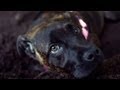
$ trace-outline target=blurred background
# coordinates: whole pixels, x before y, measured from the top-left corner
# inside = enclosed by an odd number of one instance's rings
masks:
[[[34,19],[39,12],[35,11],[0,11],[0,79],[63,79],[70,78],[63,75],[60,75],[54,72],[49,72],[45,73],[43,68],[40,66],[38,62],[28,57],[20,57],[17,52],[16,47],[16,42],[18,35],[23,34],[28,30],[28,28],[34,20]],[[110,22],[112,23],[107,23],[107,25],[105,27],[105,31],[101,39],[103,50],[106,59],[103,63],[102,66],[97,69],[96,70],[94,73],[87,78],[92,79],[120,79],[120,55],[119,57],[120,51],[120,22]]]

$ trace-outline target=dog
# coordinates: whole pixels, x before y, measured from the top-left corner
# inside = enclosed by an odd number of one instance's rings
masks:
[[[93,72],[98,65],[103,62],[104,58],[104,56],[101,49],[100,41],[99,39],[103,30],[105,23],[105,19],[114,20],[118,20],[119,16],[113,11],[46,11],[41,14],[39,18],[36,19],[27,32],[23,35],[19,35],[17,41],[17,47],[18,53],[27,55],[32,58],[40,62],[40,64],[44,66],[46,69],[51,70],[55,70],[58,72],[66,72],[75,77],[80,79],[84,77],[86,77]]]

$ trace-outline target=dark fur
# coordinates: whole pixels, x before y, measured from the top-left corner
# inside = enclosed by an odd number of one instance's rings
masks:
[[[25,53],[24,52],[31,57],[38,60],[41,64],[45,65],[51,69],[52,68],[58,69],[67,72],[77,78],[80,78],[88,76],[96,67],[97,65],[103,61],[103,55],[101,50],[100,49],[100,44],[99,37],[103,29],[104,25],[104,19],[105,17],[115,19],[117,18],[113,18],[114,14],[111,16],[105,12],[101,11],[75,11],[71,12],[67,11],[57,11],[59,12],[47,11],[49,12],[45,12],[33,23],[35,24],[31,25],[30,30],[24,35],[18,37],[17,46],[19,52],[24,51],[21,53]],[[87,41],[81,33],[81,26],[80,26],[78,21],[77,16],[80,16],[87,24],[89,32],[89,36]],[[88,59],[90,55],[93,55]],[[73,27],[70,26],[72,25]],[[91,59],[94,58],[93,60]]]

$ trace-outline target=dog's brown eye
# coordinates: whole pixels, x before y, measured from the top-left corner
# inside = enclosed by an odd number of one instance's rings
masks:
[[[66,27],[67,29],[74,32],[75,33],[79,33],[80,32],[79,28],[74,26],[75,25],[69,24],[67,24]]]
[[[57,45],[52,45],[51,48],[51,53],[54,53],[52,54],[59,52],[57,51],[61,48]]]
[[[58,46],[60,45],[54,44],[50,46],[50,51],[52,54],[56,54],[60,52],[62,49],[62,47]]]

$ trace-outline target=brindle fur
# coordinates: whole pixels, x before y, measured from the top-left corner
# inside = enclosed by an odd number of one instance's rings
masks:
[[[63,11],[47,11],[49,12],[44,12],[44,14],[40,17],[41,19],[35,22],[39,22],[40,23],[36,23],[31,26],[29,30],[25,35],[26,36],[30,39],[34,38],[35,35],[42,30],[46,30],[43,28],[45,28],[51,25],[55,22],[63,21],[64,22],[65,20],[69,20],[69,22],[72,18],[76,25],[77,24],[79,26],[78,22],[75,22],[74,19],[74,15],[78,15],[80,14],[81,16],[85,16],[83,17],[81,17],[85,20],[86,24],[87,22],[91,31],[90,33],[91,37],[91,41],[95,43],[97,46],[101,46],[100,43],[99,37],[103,29],[102,29],[104,26],[104,22],[103,13],[99,11],[82,11],[76,12],[78,11],[71,12],[65,11],[67,12]],[[93,18],[97,17],[96,18],[96,19]]]
[[[30,28],[29,29],[29,30],[24,36],[30,40],[30,41],[33,40],[36,35],[37,34],[43,30],[46,30],[47,27],[54,25],[54,23],[59,22],[67,22],[65,21],[73,23],[74,25],[79,27],[80,28],[81,28],[78,21],[76,20],[76,16],[80,16],[87,24],[90,31],[89,32],[90,34],[89,41],[94,43],[96,46],[101,47],[99,38],[103,29],[104,25],[104,13],[101,11],[46,11],[48,12],[44,12],[40,17],[41,18],[37,18],[39,19],[35,21],[33,25],[32,24]],[[53,69],[58,71],[59,72],[64,72],[64,70],[58,67],[56,67],[53,65],[49,64],[47,59],[48,59],[44,53],[41,52],[43,51],[37,51],[37,48],[35,48],[37,55],[38,58],[37,58],[39,62],[43,65],[46,65],[51,68],[48,69]],[[45,40],[41,41],[45,43],[43,43],[41,44],[41,48],[43,45],[43,48],[46,42],[43,41]],[[38,59],[42,58],[42,61]]]

